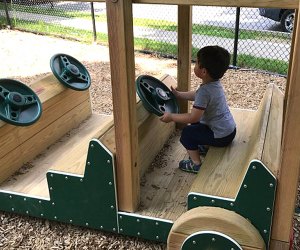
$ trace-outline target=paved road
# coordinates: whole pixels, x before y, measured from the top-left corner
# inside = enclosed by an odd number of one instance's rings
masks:
[[[236,8],[193,6],[193,23],[198,24],[206,24],[224,27],[235,28]],[[156,20],[177,21],[177,5],[166,5],[144,4],[133,4],[133,14],[134,18],[144,18]],[[280,24],[274,21],[259,15],[257,8],[241,8],[240,17],[240,28],[255,30],[261,30],[280,31]],[[82,2],[74,3],[59,2],[56,6],[65,9],[86,11],[90,12],[90,4]],[[106,13],[106,8],[105,3],[94,3],[94,8],[97,13]]]
[[[193,8],[193,23],[198,24],[206,24],[218,26],[222,27],[235,28],[236,12],[236,8],[211,7],[195,6]],[[167,20],[172,21],[177,20],[177,6],[156,5],[136,4],[133,9],[133,13],[134,17],[155,19],[162,20]],[[240,28],[246,29],[257,30],[275,30],[277,25],[276,26],[276,22],[260,16],[258,13],[258,9],[250,8],[241,8],[240,17]]]
[[[239,40],[238,53],[246,54],[258,57],[288,61],[290,50],[290,43],[281,43],[273,41],[261,41],[248,39],[246,40]],[[207,24],[208,18],[212,16],[212,10],[215,14],[214,21],[208,20],[218,26],[231,27],[235,22],[235,14],[233,14],[235,9],[231,8],[194,7],[194,18],[193,22],[203,23]],[[12,11],[10,15],[21,19],[34,21],[43,20],[49,23],[62,25],[68,27],[73,27],[86,30],[92,30],[92,24],[91,20],[74,18],[73,19],[54,16],[27,13],[23,12]],[[140,5],[135,4],[133,8],[133,13],[134,17],[155,19],[159,20],[176,21],[177,15],[177,6]],[[134,27],[134,33],[135,37],[152,39],[153,40],[177,44],[177,32],[166,31],[141,27]],[[205,45],[209,45],[218,44],[233,52],[233,39],[230,39],[193,34],[193,46],[200,48]],[[255,19],[252,13],[257,13],[256,9],[247,9],[247,12],[241,11],[241,28],[251,28],[256,29],[261,26],[260,21]],[[55,6],[63,9],[70,8],[73,10],[83,10],[90,11],[90,3],[76,3],[72,5],[64,3],[59,3]],[[95,3],[95,9],[96,13],[106,13],[105,3]],[[106,23],[97,22],[96,25],[97,32],[107,33],[107,27]],[[203,12],[203,15],[198,14]]]

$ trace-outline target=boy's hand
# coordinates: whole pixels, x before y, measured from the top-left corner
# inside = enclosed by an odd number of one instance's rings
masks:
[[[172,114],[167,112],[166,111],[163,115],[163,116],[160,117],[160,120],[163,122],[168,123],[172,121]]]
[[[179,91],[177,91],[176,87],[175,90],[171,84],[171,90],[173,94],[174,94],[176,98],[179,98]]]

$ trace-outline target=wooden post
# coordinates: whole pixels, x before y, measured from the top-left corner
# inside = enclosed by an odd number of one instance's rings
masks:
[[[116,142],[116,164],[117,186],[118,202],[119,210],[133,212],[137,208],[139,201],[139,170],[137,164],[137,156],[138,142],[137,131],[136,108],[135,73],[134,50],[133,30],[132,9],[132,0],[106,0],[109,44],[113,105]]]
[[[190,90],[191,70],[191,63],[192,41],[192,6],[178,5],[178,59],[177,72],[178,90],[182,91],[186,91]],[[179,101],[180,113],[184,113],[189,111],[189,106],[188,102]]]
[[[300,104],[300,39],[299,29],[296,30],[294,41],[292,65],[290,67],[290,73],[286,98],[286,105],[283,133],[283,137],[281,153],[282,155],[280,173],[278,179],[278,184],[272,231],[272,239],[279,241],[288,242],[289,240],[292,227],[292,222],[294,213],[299,174],[300,156],[299,154],[300,150],[300,131],[299,127],[300,121],[300,114],[299,110]],[[297,27],[299,27],[299,16],[297,19]],[[299,11],[295,12],[299,15]]]

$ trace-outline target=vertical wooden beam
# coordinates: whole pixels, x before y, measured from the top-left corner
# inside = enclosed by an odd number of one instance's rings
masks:
[[[190,90],[191,72],[191,63],[192,41],[192,6],[180,5],[178,7],[178,57],[177,74],[178,90],[182,91],[186,91]],[[186,102],[179,101],[180,112],[189,112],[189,104]]]
[[[295,35],[293,51],[293,58],[290,72],[286,105],[284,126],[282,147],[281,151],[282,155],[280,173],[278,179],[278,184],[272,231],[272,239],[285,242],[289,242],[290,235],[292,227],[292,223],[295,206],[299,174],[300,158],[300,131],[299,127],[300,123],[300,113],[299,111],[300,103],[300,38],[299,29],[297,29]],[[298,16],[297,21],[297,27],[299,27],[299,22],[300,18]]]
[[[132,5],[132,0],[106,0],[109,44],[113,105],[116,142],[116,164],[117,186],[118,202],[119,210],[131,212],[136,209],[139,201],[139,170],[137,166],[137,152],[138,142],[137,131],[136,108],[135,75],[134,48],[133,28]]]

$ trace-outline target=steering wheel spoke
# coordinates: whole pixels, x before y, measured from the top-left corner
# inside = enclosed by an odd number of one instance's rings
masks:
[[[4,100],[6,97],[10,92],[10,91],[6,89],[3,85],[0,85],[0,95]]]
[[[153,93],[154,89],[151,85],[150,86],[147,82],[141,81],[140,83],[143,88],[151,94]]]
[[[60,61],[62,64],[63,65],[62,68],[66,68],[70,63],[70,62],[67,57],[68,56],[62,55],[60,56],[59,57]]]
[[[31,105],[37,103],[37,100],[35,96],[33,95],[23,95],[23,96],[25,100],[24,104],[22,105],[24,106]]]
[[[165,104],[163,105],[159,105],[159,107],[158,107],[161,112],[166,112],[167,109]]]
[[[21,111],[21,108],[18,108],[14,107],[8,103],[7,103],[5,107],[6,115],[7,118],[13,121],[17,121],[19,120],[19,116]]]
[[[60,75],[60,78],[64,80],[66,82],[68,82],[73,79],[73,77],[68,75],[65,69]]]
[[[80,75],[76,77],[77,79],[82,81],[84,83],[88,83],[90,81],[89,77],[85,75],[80,73]]]

